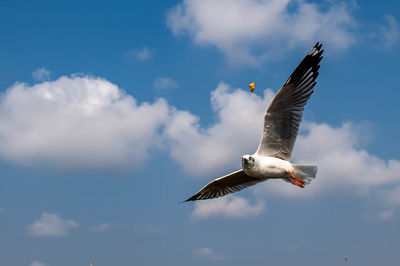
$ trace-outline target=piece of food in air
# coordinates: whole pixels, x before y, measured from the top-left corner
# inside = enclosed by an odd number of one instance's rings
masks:
[[[253,92],[255,91],[255,83],[253,82],[252,81],[249,85],[249,87],[252,93]]]

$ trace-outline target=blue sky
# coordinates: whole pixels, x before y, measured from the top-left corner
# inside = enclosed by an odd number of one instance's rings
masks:
[[[327,1],[186,0],[182,1],[19,1],[2,1],[0,5],[0,167],[0,266],[52,266],[89,265],[92,260],[101,265],[340,265],[346,256],[350,265],[397,265],[400,256],[397,250],[400,241],[399,218],[400,207],[399,98],[400,3],[396,1]],[[212,179],[240,168],[241,156],[255,151],[260,137],[264,111],[272,97],[298,63],[317,41],[321,41],[325,49],[316,91],[307,106],[292,162],[319,165],[319,174],[311,185],[301,190],[285,182],[271,181],[221,199],[177,205]],[[248,85],[253,80],[257,86],[255,94],[250,93]]]

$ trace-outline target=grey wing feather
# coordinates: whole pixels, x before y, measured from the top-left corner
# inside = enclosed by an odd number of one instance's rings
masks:
[[[286,160],[289,160],[296,140],[299,126],[302,118],[304,107],[314,91],[314,87],[316,83],[316,79],[319,74],[319,64],[322,59],[323,50],[321,50],[322,44],[317,43],[301,62],[275,96],[269,106],[265,113],[263,133],[260,144],[258,148],[257,153],[262,155],[275,157]]]
[[[265,181],[267,179],[263,179],[251,177],[245,174],[243,170],[238,171],[234,172],[220,178],[216,179],[209,183],[205,186],[198,192],[194,195],[186,200],[184,201],[191,201],[209,199],[221,197],[231,193],[239,191],[243,189],[261,182]]]

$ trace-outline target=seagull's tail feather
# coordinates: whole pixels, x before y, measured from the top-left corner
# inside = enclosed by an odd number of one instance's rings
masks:
[[[295,169],[293,173],[295,176],[305,181],[306,183],[307,184],[311,182],[311,180],[315,178],[317,173],[317,166],[304,165],[300,165],[294,164],[291,166]]]

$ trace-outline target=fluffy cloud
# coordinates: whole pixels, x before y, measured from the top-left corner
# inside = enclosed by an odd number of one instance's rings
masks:
[[[219,262],[224,260],[224,258],[220,255],[218,254],[210,248],[209,247],[205,247],[196,250],[193,252],[194,256],[201,259],[206,259],[215,262]]]
[[[197,201],[195,204],[195,208],[192,214],[193,218],[205,219],[215,217],[243,218],[251,216],[255,216],[259,214],[264,210],[265,206],[263,202],[259,202],[253,205],[251,204],[249,200],[244,198],[230,195],[224,197],[216,199],[205,201]]]
[[[212,106],[218,117],[219,122],[206,129],[200,128],[198,122],[199,118],[186,111],[181,111],[167,104],[162,98],[152,103],[139,103],[131,96],[126,94],[115,85],[104,79],[86,76],[64,76],[53,81],[40,83],[32,86],[22,83],[17,83],[9,88],[0,100],[0,156],[11,161],[31,165],[43,163],[66,168],[92,168],[128,165],[132,167],[139,167],[147,160],[149,150],[159,147],[162,140],[171,148],[171,156],[188,172],[199,175],[212,174],[221,169],[236,167],[240,167],[240,158],[236,155],[252,152],[256,147],[261,129],[265,107],[274,94],[271,90],[267,90],[262,98],[241,90],[231,90],[228,85],[221,83],[211,96]],[[191,154],[190,159],[186,154]]]
[[[78,228],[79,224],[72,220],[68,220],[60,218],[57,214],[51,214],[44,212],[38,220],[34,221],[34,223],[28,226],[28,231],[31,235],[41,237],[62,237],[68,234],[70,230]]]
[[[115,85],[103,79],[86,76],[64,76],[56,80],[37,84],[32,86],[22,83],[17,83],[8,89],[0,100],[0,156],[16,163],[57,165],[66,168],[114,167],[124,165],[138,167],[144,164],[149,155],[149,150],[167,146],[173,159],[182,166],[185,171],[193,175],[206,176],[218,176],[241,167],[240,155],[253,153],[258,145],[262,128],[265,109],[275,93],[266,89],[262,97],[239,89],[233,89],[221,82],[211,94],[212,107],[216,115],[216,122],[206,127],[200,126],[198,117],[187,111],[181,111],[167,104],[165,100],[159,99],[152,103],[139,103],[131,96],[126,94]],[[272,181],[256,186],[257,193],[264,194],[297,197],[311,197],[318,194],[336,191],[355,191],[360,195],[374,193],[384,202],[396,206],[400,205],[400,163],[398,159],[384,160],[366,151],[358,141],[362,136],[358,127],[350,123],[335,128],[326,124],[302,123],[303,132],[298,138],[294,151],[293,162],[318,165],[319,171],[317,179],[303,191],[282,181]],[[393,190],[385,188],[389,184]],[[231,203],[232,199],[221,204]]]
[[[262,96],[238,89],[233,89],[223,82],[211,93],[211,103],[216,116],[215,122],[205,127],[200,126],[198,117],[187,111],[183,111],[167,104],[165,100],[159,99],[152,103],[139,103],[131,96],[126,94],[115,85],[103,79],[86,76],[65,76],[53,81],[48,81],[31,86],[23,83],[17,83],[10,87],[0,99],[0,156],[14,162],[31,165],[36,164],[54,165],[65,168],[94,168],[126,165],[137,167],[144,165],[150,150],[168,147],[172,159],[182,166],[183,170],[193,175],[218,177],[241,167],[240,155],[253,153],[256,149],[260,139],[265,109],[274,95],[271,89],[265,90]],[[274,195],[282,197],[313,197],[328,193],[355,193],[359,195],[373,195],[389,212],[380,214],[382,220],[390,220],[395,214],[395,209],[400,206],[400,163],[398,159],[384,160],[362,148],[360,127],[349,123],[336,128],[326,124],[304,122],[291,160],[297,163],[314,164],[319,167],[318,175],[311,185],[302,190],[280,180],[270,181],[257,185],[254,191],[259,195]],[[226,197],[219,200],[197,203],[192,217],[205,218],[216,216],[235,217],[258,214],[265,206],[261,203],[252,206],[246,199],[238,197]],[[46,222],[64,222],[57,215],[44,213],[41,218],[28,228],[31,233],[37,235],[66,234],[57,232],[57,227],[47,226]],[[65,221],[71,228],[78,225],[72,221]],[[104,223],[95,230],[103,230],[109,226]]]
[[[215,46],[228,56],[233,63],[240,63],[257,64],[257,60],[269,58],[276,55],[276,50],[273,54],[267,54],[264,48],[271,48],[292,47],[299,44],[311,45],[310,40],[320,40],[334,48],[343,49],[348,47],[354,40],[352,30],[356,24],[348,4],[344,2],[330,2],[328,8],[322,8],[322,4],[313,3],[303,0],[217,0],[184,0],[168,12],[167,19],[168,25],[175,35],[186,33],[192,37],[195,43]]]
[[[126,94],[115,85],[103,79],[86,76],[64,76],[54,81],[41,83],[32,86],[22,83],[17,83],[8,89],[0,100],[0,156],[15,162],[27,164],[35,164],[44,162],[50,165],[72,168],[89,167],[106,167],[122,165],[139,166],[147,159],[149,150],[157,145],[159,138],[158,129],[168,117],[168,104],[161,99],[151,103],[144,102],[140,104],[131,96]]]

